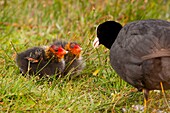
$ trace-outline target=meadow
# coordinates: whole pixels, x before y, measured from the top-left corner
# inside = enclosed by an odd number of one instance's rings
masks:
[[[161,19],[170,21],[170,0],[0,0],[0,112],[15,112],[19,113],[30,112],[53,113],[94,113],[113,112],[118,113],[124,112],[128,113],[139,112],[143,112],[134,108],[135,105],[143,105],[143,94],[122,80],[110,66],[109,57],[109,51],[103,46],[101,46],[97,49],[93,49],[92,42],[96,35],[96,27],[101,23],[107,20],[114,20],[124,24],[137,20],[150,19]],[[21,75],[19,69],[16,64],[15,59],[16,54],[34,46],[49,45],[54,39],[59,39],[78,42],[83,48],[82,56],[86,62],[86,67],[79,76],[73,79],[68,79],[68,76],[61,78],[57,78],[50,83],[44,80],[38,80],[36,76],[30,76],[28,75],[25,77]],[[149,96],[149,100],[147,104],[147,108],[146,112],[150,113],[151,112],[157,113],[168,112],[170,111],[170,92],[166,90],[165,97],[159,92],[152,91]]]

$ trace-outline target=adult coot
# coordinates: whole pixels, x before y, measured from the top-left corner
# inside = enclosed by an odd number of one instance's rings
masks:
[[[146,20],[137,21],[129,23],[122,28],[122,25],[114,21],[107,21],[101,24],[97,28],[97,37],[92,44],[96,47],[102,43],[106,48],[110,49],[110,63],[113,68],[121,78],[130,84],[135,87],[140,91],[144,90],[145,99],[148,99],[148,95],[150,90],[161,90],[163,87],[165,90],[170,89],[170,22],[163,20],[156,20],[152,19]]]

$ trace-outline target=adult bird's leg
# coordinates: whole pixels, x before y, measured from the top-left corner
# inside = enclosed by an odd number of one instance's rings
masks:
[[[144,95],[144,107],[146,110],[147,100],[148,102],[149,90],[148,89],[143,89],[142,91]]]
[[[165,90],[164,90],[162,82],[160,82],[161,90],[163,95],[165,99],[165,101],[169,109],[170,109],[170,107],[166,98],[165,94]]]

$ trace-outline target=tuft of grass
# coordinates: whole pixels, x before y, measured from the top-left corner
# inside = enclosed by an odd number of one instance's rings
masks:
[[[132,21],[152,18],[159,19],[169,20],[170,16],[170,1],[166,0],[161,1],[155,0],[146,0],[142,1],[128,0],[79,0],[75,1],[71,0],[47,0],[43,1],[39,0],[1,0],[0,3],[0,111],[3,112],[76,112],[122,112],[123,108],[127,112],[137,112],[131,107],[134,105],[143,105],[143,94],[137,91],[132,87],[121,79],[111,67],[109,61],[109,51],[102,47],[96,50],[94,50],[91,44],[96,34],[96,26],[101,23],[107,20],[114,20],[118,21],[124,25],[125,24]],[[60,39],[71,40],[80,43],[83,48],[83,56],[86,63],[86,67],[78,78],[68,80],[67,77],[54,80],[49,84],[47,81],[41,80],[37,80],[36,77],[25,77],[21,75],[15,61],[16,54],[34,46],[48,45],[57,38]],[[154,112],[161,111],[168,112],[169,110],[164,98],[160,93],[154,92],[150,93],[147,111],[150,112]],[[170,98],[169,91],[166,91],[166,98],[169,102]]]

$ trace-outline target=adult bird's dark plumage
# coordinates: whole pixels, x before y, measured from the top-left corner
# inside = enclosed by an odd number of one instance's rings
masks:
[[[99,25],[97,29],[97,37],[94,41],[93,45],[96,47],[100,44],[102,44],[110,50],[110,63],[113,68],[121,78],[130,84],[135,87],[140,91],[144,90],[145,99],[148,99],[148,95],[150,90],[162,90],[161,83],[165,90],[170,89],[170,22],[163,20],[157,20],[151,19],[149,20],[145,20],[137,21],[129,23],[122,28],[122,25],[114,21],[107,21]]]
[[[78,43],[74,42],[58,41],[54,41],[53,45],[54,43],[54,45],[56,44],[60,44],[58,43],[62,44],[62,47],[69,52],[67,53],[69,54],[65,55],[65,63],[66,65],[64,71],[63,70],[63,75],[67,75],[68,73],[72,76],[76,74],[78,74],[84,69],[85,65],[85,63],[81,54],[82,49],[80,45]]]
[[[23,75],[27,73],[31,75],[39,75],[41,77],[45,75],[51,75],[58,74],[63,72],[65,66],[64,55],[67,54],[67,51],[63,49],[61,45],[50,45],[52,46],[35,47],[29,49],[25,51],[18,54],[16,58],[16,61],[19,68]]]

